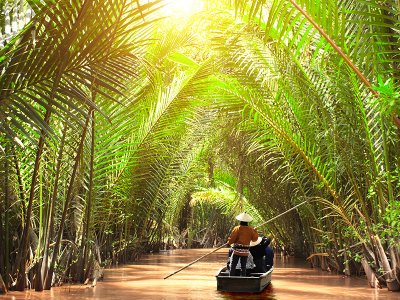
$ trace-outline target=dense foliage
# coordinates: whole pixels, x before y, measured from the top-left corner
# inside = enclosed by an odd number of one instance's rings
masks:
[[[168,18],[164,0],[6,1],[1,1],[0,91],[0,274],[7,287],[22,290],[27,286],[40,290],[69,279],[81,281],[94,276],[100,266],[135,260],[144,252],[179,247],[210,247],[223,244],[234,223],[234,216],[245,209],[253,215],[257,226],[305,201],[304,205],[286,215],[258,228],[259,232],[273,236],[276,250],[310,258],[313,264],[348,274],[358,273],[361,265],[371,285],[399,282],[400,119],[399,60],[399,1],[312,1],[300,0],[206,1],[196,14]]]

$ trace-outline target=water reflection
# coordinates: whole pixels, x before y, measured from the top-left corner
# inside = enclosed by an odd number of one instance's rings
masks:
[[[385,289],[381,290],[368,288],[366,279],[348,278],[313,269],[306,262],[290,258],[275,257],[275,268],[272,278],[272,282],[262,293],[254,294],[227,293],[217,291],[215,275],[220,267],[224,265],[227,254],[227,249],[222,249],[197,263],[165,280],[163,278],[210,251],[209,249],[194,249],[192,250],[178,250],[160,254],[148,255],[139,262],[133,265],[122,266],[105,271],[105,279],[94,288],[82,285],[67,285],[42,292],[12,292],[0,298],[17,300],[24,299],[58,299],[63,300],[100,299],[124,300],[133,299],[163,299],[167,300],[190,299],[272,299],[276,300],[295,299],[384,299],[389,300],[400,299],[400,293],[392,293]]]

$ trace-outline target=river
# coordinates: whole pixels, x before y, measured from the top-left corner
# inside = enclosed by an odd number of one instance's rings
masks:
[[[272,276],[272,283],[260,294],[241,294],[220,292],[216,290],[216,282],[215,275],[218,270],[226,262],[227,249],[222,249],[206,257],[195,264],[179,272],[165,280],[163,278],[210,251],[210,249],[192,249],[190,250],[177,250],[145,256],[137,263],[105,270],[104,280],[99,282],[94,288],[83,285],[66,285],[54,288],[50,291],[38,292],[33,291],[13,292],[0,296],[0,300],[45,299],[68,300],[99,299],[121,300],[140,299],[163,299],[167,300],[190,299],[272,299],[277,300],[296,299],[358,299],[368,300],[373,299],[400,300],[400,293],[389,292],[385,289],[375,289],[369,288],[365,279],[347,277],[313,269],[303,260],[287,257],[282,258],[278,256],[275,259],[275,269]]]

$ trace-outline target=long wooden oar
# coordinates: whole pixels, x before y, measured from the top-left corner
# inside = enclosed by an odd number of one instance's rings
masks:
[[[219,250],[228,245],[228,243],[226,243],[221,246],[202,256],[183,267],[176,271],[163,278],[166,279],[183,270],[194,264],[202,259],[207,256]],[[260,227],[268,223],[285,214],[291,211],[307,202],[308,201],[305,201],[301,203],[282,213],[255,227],[255,229]]]
[[[255,228],[255,229],[260,227],[274,220],[291,211],[307,202],[308,201],[303,201],[303,202],[297,205],[282,213],[276,216],[261,224],[253,228]]]
[[[163,278],[166,279],[179,272],[185,269],[202,259],[207,256],[211,254],[228,245],[227,243],[226,243],[221,246],[204,255],[200,257],[194,261],[185,266],[178,270],[172,273],[165,277]]]

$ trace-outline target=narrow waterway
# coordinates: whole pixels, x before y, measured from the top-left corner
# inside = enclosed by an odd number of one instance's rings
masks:
[[[127,265],[105,271],[104,280],[99,282],[96,287],[80,285],[66,285],[54,288],[50,291],[38,292],[10,292],[6,295],[0,296],[0,300],[7,299],[19,300],[24,299],[55,299],[59,300],[104,299],[118,300],[143,299],[236,299],[275,299],[279,300],[290,299],[384,299],[389,300],[400,299],[400,293],[389,292],[385,289],[374,289],[368,288],[366,280],[354,278],[348,278],[313,269],[305,262],[297,259],[276,257],[275,268],[270,285],[261,294],[242,294],[226,293],[217,291],[215,275],[218,270],[225,262],[227,249],[222,249],[214,253],[195,264],[165,280],[163,278],[210,251],[210,249],[194,249],[192,250],[176,250],[160,254],[148,255],[142,258],[140,262],[133,265]]]

